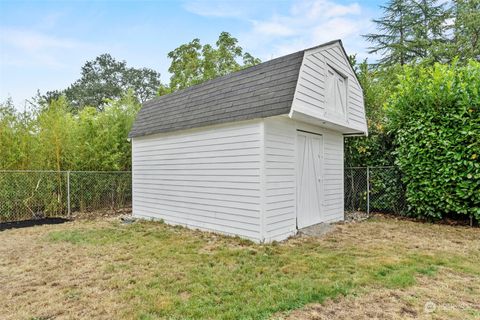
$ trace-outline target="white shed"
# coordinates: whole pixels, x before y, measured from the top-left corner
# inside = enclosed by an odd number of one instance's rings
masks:
[[[298,229],[319,223],[342,220],[344,216],[343,163],[343,143],[345,135],[367,135],[367,129],[362,90],[348,59],[341,42],[337,40],[260,64],[150,101],[144,104],[129,135],[132,139],[133,193],[133,214],[137,217],[162,219],[167,223],[241,236],[259,242],[284,239],[296,233]]]

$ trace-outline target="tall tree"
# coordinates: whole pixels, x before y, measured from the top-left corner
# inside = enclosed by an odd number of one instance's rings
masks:
[[[440,61],[442,58],[442,49],[446,40],[447,21],[451,16],[451,11],[447,8],[445,3],[443,3],[438,0],[411,0],[411,8],[414,23],[412,28],[413,32],[412,41],[409,43],[408,50],[415,56],[416,60],[421,60],[426,59],[432,62]]]
[[[454,23],[452,25],[452,37],[448,51],[450,58],[457,56],[463,61],[470,59],[475,59],[480,61],[480,0],[455,0],[452,8],[453,12]]]
[[[378,63],[385,65],[392,65],[398,63],[403,65],[412,59],[412,55],[409,51],[409,44],[413,37],[414,17],[411,4],[408,0],[391,0],[384,6],[380,6],[383,10],[383,17],[373,20],[377,27],[378,33],[371,33],[364,36],[366,40],[372,43],[369,53],[378,53],[382,56]]]
[[[187,44],[183,44],[174,50],[168,53],[168,57],[173,60],[168,70],[172,75],[170,79],[170,88],[172,91],[200,83],[203,77],[202,73],[205,64],[202,60],[202,46],[199,39],[194,39]]]
[[[254,57],[248,52],[243,53],[243,48],[238,45],[238,40],[230,35],[228,32],[222,32],[215,44],[215,47],[209,44],[202,45],[199,39],[195,39],[188,43],[180,46],[173,51],[169,52],[168,56],[172,61],[168,71],[172,74],[169,87],[162,87],[159,93],[162,94],[185,88],[214,78],[220,76],[260,63],[259,59]]]
[[[102,54],[93,60],[86,62],[81,71],[81,77],[65,90],[49,92],[45,95],[47,101],[53,100],[62,95],[65,95],[71,107],[75,109],[79,110],[87,106],[92,106],[101,110],[108,99],[119,99],[127,90],[133,90],[134,95],[141,103],[155,96],[161,84],[160,79],[160,74],[152,69],[144,68],[136,68],[128,67],[125,61],[118,61],[109,54]]]
[[[379,19],[373,20],[377,27],[378,32],[365,35],[366,39],[371,42],[370,53],[380,53],[382,57],[379,62],[384,66],[389,66],[398,63],[402,65],[412,62],[432,62],[441,61],[444,57],[444,49],[448,39],[447,34],[448,22],[451,16],[451,11],[444,3],[437,0],[391,0],[386,6],[382,7],[384,11],[384,15]]]

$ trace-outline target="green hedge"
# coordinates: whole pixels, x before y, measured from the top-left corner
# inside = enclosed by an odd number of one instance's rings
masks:
[[[396,133],[396,162],[403,174],[403,178],[406,185],[406,198],[409,204],[409,213],[414,216],[438,219],[450,215],[461,215],[472,216],[480,221],[480,63],[472,61],[465,66],[460,66],[455,63],[448,65],[437,64],[432,67],[406,67],[401,77],[397,92],[390,99],[386,106],[391,123],[391,129]]]

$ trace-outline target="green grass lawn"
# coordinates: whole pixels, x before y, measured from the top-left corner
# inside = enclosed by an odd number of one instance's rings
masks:
[[[309,303],[322,302],[327,299],[352,294],[368,294],[368,290],[406,288],[415,285],[417,277],[434,277],[440,268],[464,275],[480,278],[480,231],[476,229],[425,224],[381,218],[377,218],[363,223],[339,225],[334,232],[322,238],[296,238],[279,244],[259,245],[237,238],[232,238],[175,227],[156,222],[138,222],[127,226],[116,221],[82,221],[54,226],[36,227],[29,230],[13,230],[1,233],[0,238],[7,246],[0,249],[0,254],[6,253],[7,261],[0,263],[0,274],[9,274],[4,284],[14,283],[12,288],[0,287],[0,295],[6,295],[19,303],[29,302],[27,309],[12,309],[0,301],[0,311],[16,319],[24,316],[28,318],[55,316],[59,318],[100,318],[104,315],[115,315],[119,318],[142,319],[266,319],[275,314],[299,308]],[[30,282],[36,294],[18,297],[19,282]],[[464,314],[476,316],[473,309]],[[22,277],[29,272],[36,274]],[[49,282],[57,282],[52,288]]]

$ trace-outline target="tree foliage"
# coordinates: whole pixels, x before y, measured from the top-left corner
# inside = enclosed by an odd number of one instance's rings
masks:
[[[52,101],[38,112],[33,125],[36,130],[32,133],[35,143],[31,146],[35,151],[34,160],[46,168],[59,171],[68,167],[68,164],[71,160],[71,153],[69,149],[71,150],[74,137],[72,134],[72,129],[74,126],[74,122],[72,114],[68,112],[68,106],[64,96]]]
[[[480,58],[480,0],[454,0],[450,6],[439,0],[391,0],[383,7],[383,14],[381,18],[373,20],[377,28],[377,32],[365,35],[366,40],[371,42],[370,53],[377,53],[382,56],[378,63],[383,67],[397,64],[404,65],[410,63],[430,63],[452,61],[457,55],[461,60],[476,59]]]
[[[238,40],[230,35],[228,32],[222,32],[216,42],[216,48],[209,44],[202,45],[199,39],[194,39],[190,42],[182,45],[167,54],[172,61],[168,70],[172,74],[169,86],[160,88],[160,94],[164,94],[195,85],[214,78],[225,75],[256,64],[260,63],[259,59],[244,51],[242,47],[238,45]],[[240,64],[239,60],[243,61]]]
[[[127,136],[140,105],[134,95],[133,91],[129,91],[119,99],[106,101],[102,112],[93,107],[85,107],[77,113],[70,112],[70,107],[66,98],[62,96],[34,110],[18,113],[7,104],[0,108],[0,148],[2,156],[0,160],[0,170],[16,170],[20,169],[41,170],[129,170],[131,166],[130,144],[127,140]]]
[[[102,54],[91,61],[87,61],[81,71],[81,77],[65,90],[47,92],[45,99],[49,102],[58,98],[64,94],[70,106],[73,110],[80,110],[88,106],[102,110],[109,100],[118,99],[129,90],[132,90],[133,94],[140,102],[144,102],[149,99],[155,96],[161,84],[160,79],[160,74],[152,69],[128,67],[126,61],[118,61],[109,54]]]
[[[133,94],[130,90],[129,92],[117,100],[109,100],[103,112],[99,111],[92,107],[88,107],[81,111],[75,119],[76,123],[72,134],[82,143],[75,143],[72,152],[75,155],[70,162],[70,168],[79,168],[82,170],[129,170],[131,167],[131,146],[127,139],[127,137],[140,106]]]
[[[386,100],[392,92],[397,82],[397,73],[400,68],[383,68],[373,67],[365,60],[361,63],[357,63],[355,59],[351,59],[354,68],[358,79],[363,89],[366,114],[369,135],[368,137],[356,138],[350,137],[345,139],[345,165],[348,167],[371,166],[380,166],[393,165],[394,160],[393,151],[393,137],[387,130],[386,126],[388,122],[384,108],[384,104]]]
[[[28,114],[16,112],[11,100],[8,100],[0,106],[0,168],[5,169],[28,169],[27,160],[29,157],[31,150],[29,147],[30,141],[28,132],[30,131]]]
[[[452,57],[457,57],[461,60],[475,59],[480,62],[480,0],[455,0],[452,9],[452,17],[454,21],[453,25],[451,25],[451,33],[452,37],[447,48],[447,56]]]
[[[405,67],[396,92],[388,99],[387,108],[390,121],[389,128],[395,133],[396,153],[396,162],[403,173],[407,189],[406,195],[410,208],[410,213],[416,216],[435,218],[441,218],[446,215],[461,214],[480,218],[480,63],[471,61],[464,67],[455,62],[451,65],[436,64],[432,67]]]
[[[412,8],[408,0],[390,0],[386,6],[380,6],[383,10],[383,15],[381,18],[372,20],[376,25],[378,33],[365,34],[365,38],[372,43],[369,53],[378,53],[382,55],[379,63],[385,65],[393,65],[397,63],[403,65],[411,60],[413,56],[409,49],[409,43],[413,36],[413,31],[414,21],[412,12]]]
[[[446,215],[463,214],[475,216],[478,221],[478,196],[473,194],[475,188],[479,190],[478,180],[471,181],[476,173],[469,172],[471,163],[477,169],[476,150],[469,160],[462,158],[473,150],[472,141],[480,141],[478,130],[478,120],[472,121],[472,114],[463,112],[467,105],[475,105],[478,93],[478,71],[472,72],[472,60],[480,60],[479,40],[480,20],[480,2],[476,0],[456,0],[448,3],[432,0],[391,0],[384,8],[384,16],[376,20],[377,32],[365,36],[372,44],[371,52],[380,54],[381,58],[377,63],[369,65],[365,62],[354,65],[363,89],[369,132],[369,137],[345,139],[345,166],[369,166],[398,164],[401,171],[411,214],[420,217],[440,218]],[[470,132],[473,136],[462,136],[459,132]]]

